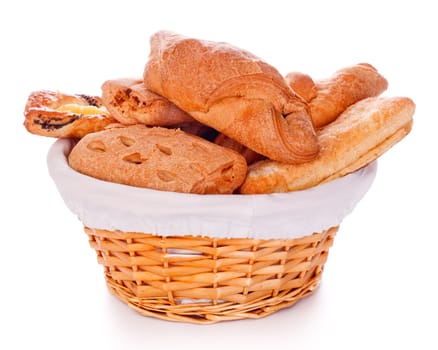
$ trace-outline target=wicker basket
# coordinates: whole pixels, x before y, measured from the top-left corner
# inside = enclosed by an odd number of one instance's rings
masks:
[[[371,186],[376,170],[376,165],[358,172],[327,186],[292,194],[241,196],[194,196],[161,192],[108,183],[87,177],[75,172],[68,165],[67,156],[74,142],[59,139],[51,148],[48,158],[49,171],[67,206],[83,223],[91,246],[96,252],[99,264],[103,265],[107,286],[115,296],[143,315],[169,320],[196,323],[207,323],[248,318],[260,318],[292,305],[315,291],[321,278],[322,272],[340,222],[350,212]]]
[[[90,246],[95,249],[99,263],[104,266],[106,282],[110,291],[123,301],[142,314],[169,320],[200,323],[209,323],[246,318],[259,318],[291,305],[313,292],[318,285],[337,227],[333,227],[321,233],[316,233],[302,238],[286,240],[226,239],[217,239],[185,236],[181,237],[166,237],[140,233],[130,233],[84,228],[90,239]]]

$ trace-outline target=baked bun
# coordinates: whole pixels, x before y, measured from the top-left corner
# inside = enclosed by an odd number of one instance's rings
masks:
[[[246,174],[247,166],[244,158],[238,153],[177,129],[169,129],[158,127],[149,128],[139,124],[131,126],[110,129],[88,135],[79,141],[70,153],[68,160],[71,167],[81,173],[102,180],[134,186],[166,191],[203,194],[230,194],[242,183]]]
[[[166,31],[160,31],[151,37],[151,51],[144,73],[144,83],[147,89],[167,98],[200,122],[210,126],[256,152],[275,160],[290,163],[298,163],[308,161],[316,157],[319,150],[318,143],[305,101],[294,93],[277,70],[252,54],[225,43],[205,41],[189,38]]]
[[[151,126],[171,126],[182,123],[194,121],[192,117],[165,98],[146,89],[141,79],[122,78],[122,79],[109,80],[103,83],[102,88],[102,100],[104,105],[112,115],[115,118],[120,122],[126,125],[131,125],[139,123],[145,124]]]

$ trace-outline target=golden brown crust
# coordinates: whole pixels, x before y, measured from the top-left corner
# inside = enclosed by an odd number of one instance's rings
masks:
[[[169,32],[161,31],[152,36],[150,57],[144,71],[144,83],[147,88],[167,98],[201,122],[212,127],[255,151],[272,159],[292,163],[303,162],[314,158],[319,150],[318,144],[305,101],[293,92],[285,82],[283,77],[272,67],[250,53],[227,44],[191,39]],[[283,116],[288,116],[289,123]]]
[[[296,93],[303,98],[306,102],[310,102],[314,98],[317,96],[317,88],[315,83],[312,78],[308,75],[300,72],[289,72],[285,77],[286,82],[292,89]]]
[[[344,168],[328,177],[322,182],[324,183],[346,175],[351,173],[367,165],[379,157],[394,145],[404,138],[411,131],[413,124],[412,118],[410,121],[406,122],[406,124],[402,126],[393,134],[379,144],[372,148],[366,153]]]
[[[108,80],[102,84],[102,99],[103,103],[110,113],[119,121],[124,124],[129,125],[140,123],[152,126],[171,126],[176,124],[194,121],[192,117],[165,98],[145,88],[142,79],[121,78],[123,79]]]
[[[376,97],[365,99],[351,106],[334,121],[319,131],[318,135],[321,147],[321,151],[317,158],[313,161],[297,165],[285,164],[273,161],[263,161],[256,163],[249,167],[247,177],[239,191],[246,194],[259,193],[285,192],[304,189],[311,187],[354,171],[375,159],[403,138],[410,131],[415,107],[413,101],[405,97],[395,97],[391,98]]]
[[[352,66],[343,68],[334,73],[330,78],[322,80],[316,81],[316,96],[309,100],[310,113],[315,128],[319,128],[328,124],[333,121],[348,107],[357,102],[365,98],[378,96],[387,89],[388,84],[385,78],[372,66],[366,63],[363,63]]]
[[[69,156],[69,165],[79,172],[102,180],[135,186],[167,191],[204,194],[214,193],[225,194],[230,194],[241,184],[245,177],[247,168],[245,159],[236,152],[219,146],[193,135],[187,134],[180,130],[157,127],[151,128],[139,124],[122,128],[115,128],[88,135],[79,141],[73,149]]]
[[[33,92],[29,95],[24,112],[25,118],[24,125],[29,132],[35,134],[43,136],[62,138],[67,137],[80,138],[89,133],[98,131],[117,121],[111,117],[107,111],[102,105],[100,97],[87,95],[74,95],[51,91],[42,90]]]

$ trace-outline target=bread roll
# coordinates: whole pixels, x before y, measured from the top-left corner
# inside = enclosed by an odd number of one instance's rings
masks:
[[[238,153],[177,129],[169,129],[158,127],[150,128],[139,124],[131,126],[111,129],[87,135],[76,144],[68,158],[70,166],[79,172],[102,180],[134,186],[166,191],[205,194],[231,194],[242,182],[246,174],[247,166],[244,158]]]

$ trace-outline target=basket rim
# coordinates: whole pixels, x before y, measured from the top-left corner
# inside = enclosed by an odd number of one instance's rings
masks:
[[[377,162],[375,161],[353,173],[321,185],[305,190],[286,193],[243,195],[203,195],[168,192],[113,183],[96,179],[78,172],[71,168],[68,163],[68,155],[76,141],[72,139],[57,139],[50,148],[47,157],[47,162],[49,173],[66,205],[86,227],[129,232],[147,232],[162,235],[194,235],[218,237],[255,238],[267,239],[274,238],[296,238],[324,230],[329,227],[338,226],[345,217],[350,214],[372,185],[377,171]]]

